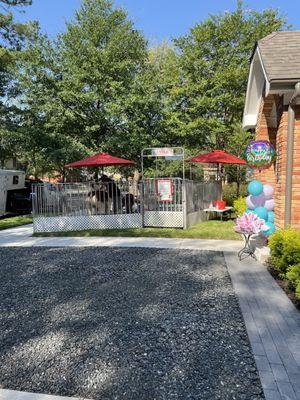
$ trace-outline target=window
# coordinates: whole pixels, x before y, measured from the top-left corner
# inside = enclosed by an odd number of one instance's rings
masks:
[[[13,177],[13,184],[17,185],[19,182],[19,177],[20,176],[16,175],[14,176]]]

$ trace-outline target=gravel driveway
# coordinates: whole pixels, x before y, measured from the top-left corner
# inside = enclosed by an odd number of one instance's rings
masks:
[[[97,400],[170,400],[177,399],[242,400],[263,399],[262,390],[239,307],[235,296],[222,253],[183,250],[89,248],[1,248],[0,253],[0,384],[4,388],[71,396],[81,396]]]

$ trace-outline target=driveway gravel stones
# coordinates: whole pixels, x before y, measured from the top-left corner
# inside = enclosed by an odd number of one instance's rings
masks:
[[[205,251],[117,248],[1,248],[0,256],[0,387],[18,390],[104,400],[178,400],[255,400],[264,399],[262,389],[242,317],[230,280],[222,253]]]

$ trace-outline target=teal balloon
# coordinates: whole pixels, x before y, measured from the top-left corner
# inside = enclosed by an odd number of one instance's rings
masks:
[[[275,219],[275,215],[273,211],[268,211],[268,217],[267,221],[273,223],[274,223]]]
[[[256,209],[255,207],[254,214],[255,214],[260,218],[265,220],[266,222],[268,218],[268,212],[266,208],[264,207],[257,207]]]
[[[256,180],[254,180],[250,182],[248,186],[248,192],[253,196],[258,196],[263,193],[263,184],[260,182]]]
[[[262,232],[263,234],[264,235],[268,237],[269,236],[273,234],[276,230],[274,223],[270,222],[266,222],[267,227],[268,225],[268,230]]]

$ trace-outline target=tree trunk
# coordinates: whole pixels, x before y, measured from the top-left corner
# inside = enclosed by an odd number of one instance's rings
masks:
[[[240,167],[241,166],[237,165],[237,194],[236,192],[237,196],[238,198],[240,194]]]

